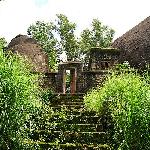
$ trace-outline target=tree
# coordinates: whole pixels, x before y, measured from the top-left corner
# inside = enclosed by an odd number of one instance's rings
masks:
[[[31,25],[28,29],[27,31],[28,35],[29,35],[38,41],[38,42],[42,47],[44,51],[48,54],[49,58],[49,64],[50,68],[55,70],[57,58],[57,44],[58,42],[54,35],[55,29],[56,28],[54,24],[51,22],[47,23],[39,21],[35,22],[37,23]]]
[[[97,47],[95,46],[105,47],[109,47],[112,41],[114,34],[114,30],[104,25],[97,19],[93,19],[92,25],[91,26],[91,30],[89,29],[85,29],[81,34],[80,38],[79,38],[75,35],[76,25],[75,23],[70,22],[68,18],[65,15],[61,14],[56,14],[57,18],[55,22],[46,23],[38,21],[37,21],[35,25],[31,25],[28,29],[28,34],[30,35],[38,41],[46,52],[49,54],[50,64],[50,65],[52,69],[56,62],[56,56],[58,57],[61,53],[65,52],[66,53],[69,60],[81,59],[81,57],[85,54],[87,54],[91,47]]]
[[[76,28],[76,24],[69,21],[67,17],[65,15],[61,14],[57,14],[57,19],[54,23],[52,22],[47,23],[39,21],[38,21],[30,26],[27,31],[29,35],[36,39],[42,47],[47,54],[48,52],[50,63],[49,61],[50,67],[54,69],[56,62],[57,55],[62,54],[60,53],[66,52],[67,55],[71,60],[78,57],[78,51],[77,53],[78,47],[78,43],[76,38],[74,32]]]
[[[91,26],[91,30],[87,28],[88,29],[83,30],[80,36],[80,45],[81,53],[83,53],[83,54],[88,52],[89,51],[91,47],[100,47],[105,48],[110,46],[112,42],[113,36],[114,38],[114,33],[115,33],[113,29],[109,28],[109,27],[104,25],[97,19],[93,19]]]
[[[67,55],[70,60],[76,59],[78,56],[78,43],[74,32],[76,28],[76,24],[69,21],[67,17],[66,16],[62,14],[58,14],[57,17],[58,18],[56,28],[58,33],[60,37],[60,50],[61,52],[65,51]]]

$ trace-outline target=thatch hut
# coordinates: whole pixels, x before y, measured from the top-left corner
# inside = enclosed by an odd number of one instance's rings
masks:
[[[147,18],[137,25],[120,37],[113,42],[112,47],[122,50],[121,53],[119,61],[121,62],[126,61],[128,61],[132,67],[139,68],[145,68],[146,65],[150,64],[150,17],[147,17]]]
[[[11,40],[11,41],[8,46],[8,50],[10,50],[14,53],[17,53],[28,58],[28,60],[32,63],[33,67],[33,72],[44,73],[45,73],[49,72],[48,65],[48,57],[42,49],[40,45],[32,38],[27,37],[29,36],[23,35],[19,35],[17,36]]]

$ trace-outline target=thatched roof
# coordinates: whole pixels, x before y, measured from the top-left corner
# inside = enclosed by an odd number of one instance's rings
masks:
[[[8,50],[10,50],[14,53],[16,53],[16,52],[23,56],[27,57],[29,60],[33,65],[33,70],[34,72],[47,73],[48,71],[48,57],[44,52],[39,44],[37,44],[36,40],[33,39],[28,37],[29,36],[23,35],[19,35],[17,36],[13,39],[11,41],[8,46]]]
[[[146,64],[150,64],[150,17],[147,17],[147,18],[137,25],[123,35],[117,39],[116,39],[112,45],[112,47],[117,48],[122,50],[120,57],[120,62],[127,61],[129,61],[130,65],[136,68],[144,68]]]

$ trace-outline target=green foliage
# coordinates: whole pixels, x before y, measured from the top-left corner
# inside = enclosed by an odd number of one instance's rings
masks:
[[[54,93],[52,89],[45,89],[47,90],[43,90],[41,94],[42,101],[46,104],[50,103],[50,99],[53,99],[55,97]]]
[[[69,59],[73,60],[74,59],[78,57],[78,43],[74,33],[76,28],[76,24],[69,21],[67,17],[66,16],[62,14],[58,14],[57,17],[58,18],[56,28],[60,37],[60,49],[61,51],[65,51]]]
[[[57,56],[57,48],[56,50],[57,42],[58,42],[56,38],[54,36],[55,25],[51,22],[47,23],[38,21],[34,24],[29,27],[27,32],[29,32],[27,33],[33,37],[33,38],[37,40],[42,47],[44,51],[48,54],[49,58],[49,64],[50,68],[55,70],[56,66]]]
[[[41,103],[38,96],[39,94],[39,89],[37,81],[38,77],[37,75],[34,75],[30,73],[30,67],[26,61],[24,60],[19,56],[8,54],[6,56],[2,49],[2,45],[0,48],[0,134],[0,149],[23,149],[23,140],[28,137],[27,136],[25,122],[29,119],[31,114],[36,114],[38,109],[41,107]]]
[[[75,34],[76,28],[76,24],[69,21],[69,20],[66,15],[60,14],[56,14],[57,18],[55,22],[51,22],[47,23],[39,21],[32,25],[28,28],[28,34],[30,35],[38,41],[49,56],[50,67],[55,70],[56,66],[56,61],[60,59],[56,58],[65,51],[69,60],[75,60],[80,59],[91,49],[89,48],[99,46],[102,47],[109,47],[112,41],[114,34],[114,30],[104,25],[97,19],[93,19],[92,25],[91,26],[91,30],[89,29],[85,29],[78,38]]]
[[[113,29],[109,28],[109,27],[104,25],[97,19],[93,19],[91,26],[91,29],[86,29],[82,31],[80,41],[80,48],[83,54],[88,52],[91,48],[92,47],[97,47],[97,46],[99,47],[106,48],[110,46],[115,32],[114,31]]]
[[[5,38],[0,38],[0,48],[2,48],[2,49],[6,46],[7,42],[6,42]]]
[[[140,149],[145,150],[149,149],[150,145],[150,87],[148,83],[149,83],[149,75],[144,78],[143,78],[139,75],[135,73],[125,73],[125,72],[118,75],[117,76],[114,72],[110,78],[109,76],[107,80],[101,88],[92,91],[83,98],[88,109],[95,110],[100,113],[103,110],[112,112],[111,113],[111,115],[113,119],[114,125],[114,129],[113,138],[111,142],[114,147],[114,149],[123,150]],[[109,110],[106,110],[104,106],[107,106],[104,104],[107,104]]]

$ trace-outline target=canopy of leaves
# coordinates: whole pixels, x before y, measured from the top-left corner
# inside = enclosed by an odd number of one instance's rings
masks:
[[[113,36],[114,38],[114,33],[115,33],[113,29],[109,28],[109,27],[104,25],[97,19],[93,19],[91,26],[91,29],[87,29],[83,30],[80,36],[80,48],[83,53],[84,53],[88,52],[91,48],[92,47],[99,47],[106,48],[110,46],[112,42]]]
[[[34,24],[29,27],[27,31],[29,36],[30,34],[34,39],[38,41],[38,42],[42,47],[44,51],[48,54],[49,58],[49,64],[50,68],[55,69],[55,65],[57,60],[57,49],[56,49],[58,41],[57,40],[54,35],[55,30],[55,26],[52,22],[48,23],[38,21]]]
[[[78,57],[78,43],[74,33],[76,28],[76,24],[69,21],[67,17],[65,15],[59,14],[57,15],[58,21],[57,19],[57,24],[56,28],[60,37],[60,52],[65,51],[69,59],[73,60],[74,59]]]
[[[109,47],[112,41],[114,34],[114,30],[104,25],[97,19],[93,19],[93,21],[91,25],[91,30],[89,29],[85,29],[78,38],[75,34],[76,28],[76,24],[69,21],[69,20],[65,15],[61,14],[57,14],[57,19],[53,22],[46,23],[38,21],[34,24],[29,27],[28,30],[28,34],[30,35],[38,41],[46,52],[49,54],[50,64],[50,65],[52,69],[56,62],[56,56],[59,56],[60,53],[66,52],[68,59],[71,60],[81,59],[81,57],[89,51],[91,47],[97,47],[95,46],[105,47]]]

